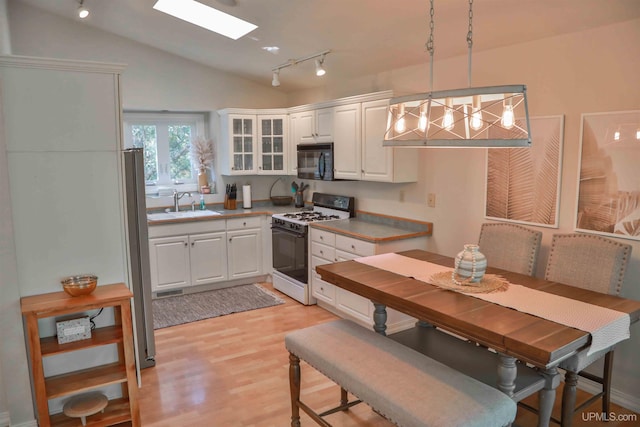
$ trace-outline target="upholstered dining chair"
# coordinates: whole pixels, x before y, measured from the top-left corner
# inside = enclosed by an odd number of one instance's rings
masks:
[[[598,292],[614,295],[619,295],[623,283],[626,269],[632,249],[630,245],[594,235],[572,233],[570,234],[557,234],[553,236],[544,279]],[[602,413],[609,414],[611,379],[613,359],[613,346],[588,356],[585,349],[560,364],[560,368],[566,371],[563,392],[561,423],[563,427],[571,426],[574,413],[602,397]],[[579,375],[602,384],[602,391],[576,407],[576,390]],[[582,371],[587,367],[604,356],[604,372],[601,376]]]
[[[533,230],[519,225],[507,223],[484,223],[481,227],[479,242],[480,251],[486,256],[488,266],[531,276],[535,274],[537,256],[541,242],[542,232]]]

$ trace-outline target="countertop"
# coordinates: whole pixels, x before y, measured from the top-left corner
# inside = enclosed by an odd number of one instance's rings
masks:
[[[430,236],[432,233],[433,224],[429,222],[418,221],[397,217],[382,215],[359,211],[354,218],[340,220],[311,223],[310,227],[324,230],[375,243],[426,236]]]
[[[316,228],[375,243],[419,237],[431,235],[433,226],[431,222],[420,221],[398,217],[383,215],[362,211],[356,211],[356,216],[349,219],[310,223],[310,227]],[[286,206],[275,206],[268,201],[254,203],[253,209],[241,209],[231,210],[223,209],[221,204],[210,206],[206,209],[221,213],[219,215],[203,217],[148,220],[149,226],[204,221],[218,220],[237,217],[267,215],[299,211],[303,208],[297,208],[292,205]]]
[[[244,209],[240,208],[233,210],[224,209],[221,204],[205,206],[208,209],[221,214],[217,215],[203,217],[185,218],[179,218],[156,220],[148,220],[148,226],[168,224],[181,223],[197,221],[204,221],[217,220],[238,217],[248,216],[271,215],[279,213],[285,213],[299,211],[303,208],[296,208],[293,204],[286,206],[275,206],[268,202],[266,203],[255,203],[251,209]],[[149,211],[149,213],[156,212],[165,212],[162,210],[154,209]]]

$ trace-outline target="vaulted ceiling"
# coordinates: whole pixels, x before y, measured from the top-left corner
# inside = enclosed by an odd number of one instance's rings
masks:
[[[182,21],[153,9],[156,0],[85,0],[85,6],[92,12],[86,20],[77,18],[78,0],[10,0],[23,2],[50,12],[166,51],[221,70],[239,75],[270,86],[273,68],[290,60],[332,49],[325,62],[327,74],[323,79],[348,78],[377,73],[393,69],[428,63],[425,45],[429,35],[429,0],[198,0],[203,3],[259,25],[256,30],[235,41]],[[473,52],[594,28],[640,17],[640,0],[475,0],[473,4]],[[464,0],[435,0],[435,60],[467,53],[468,10],[469,2]],[[291,91],[313,87],[322,84],[313,74],[313,60],[282,70],[280,90]],[[263,50],[264,46],[279,46],[278,55]]]

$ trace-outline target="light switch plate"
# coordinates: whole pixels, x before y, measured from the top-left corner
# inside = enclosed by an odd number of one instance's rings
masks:
[[[58,344],[62,344],[91,338],[91,330],[89,316],[56,322]]]

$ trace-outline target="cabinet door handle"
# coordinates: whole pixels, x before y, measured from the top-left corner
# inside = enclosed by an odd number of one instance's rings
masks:
[[[189,246],[188,245],[188,242],[184,242],[185,247]]]
[[[243,222],[243,226],[246,226],[248,224],[245,222]]]
[[[232,242],[232,237],[230,237],[229,240],[229,242]]]
[[[191,244],[192,248],[195,244],[195,242],[192,242]]]
[[[353,245],[351,245],[351,248],[355,250],[355,246]]]
[[[320,252],[320,254],[324,255],[324,254],[323,250],[318,251]]]

